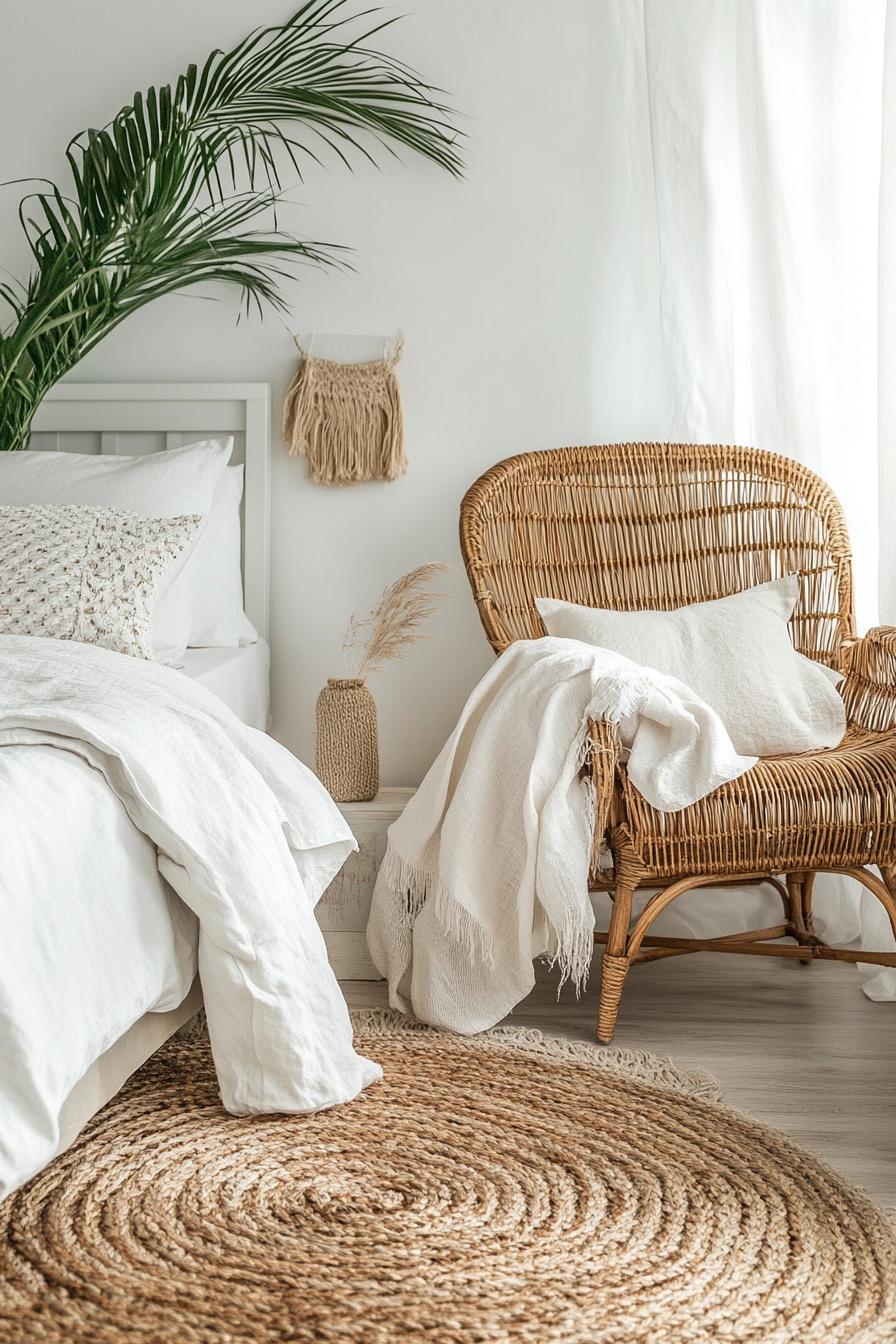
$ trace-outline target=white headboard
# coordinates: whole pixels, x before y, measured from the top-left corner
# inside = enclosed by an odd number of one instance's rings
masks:
[[[246,612],[262,637],[268,638],[270,567],[270,385],[263,383],[63,383],[52,388],[36,413],[30,446],[39,449],[133,455],[175,448],[204,438],[234,436],[233,463],[245,463],[245,493],[243,515],[243,579]]]

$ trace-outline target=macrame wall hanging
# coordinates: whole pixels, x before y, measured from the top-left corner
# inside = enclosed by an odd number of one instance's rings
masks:
[[[295,337],[301,359],[285,399],[283,417],[283,435],[292,456],[307,456],[310,480],[334,486],[373,480],[396,480],[407,468],[404,451],[402,410],[395,368],[402,354],[403,340],[397,337],[390,357],[384,341],[382,359],[360,363],[342,363],[312,355],[313,336],[306,350]]]

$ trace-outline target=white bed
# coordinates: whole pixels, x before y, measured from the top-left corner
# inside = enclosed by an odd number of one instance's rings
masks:
[[[313,1111],[351,1100],[382,1073],[353,1050],[351,1020],[330,965],[313,907],[356,844],[342,814],[312,772],[269,736],[243,724],[210,690],[158,662],[66,638],[1,633],[0,642],[0,907],[4,923],[0,961],[0,1195],[13,1190],[48,1161],[70,1133],[178,1019],[147,1028],[145,1014],[181,1009],[197,963],[222,1105],[238,1115]]]
[[[159,873],[155,846],[135,828],[121,803],[95,769],[78,756],[49,747],[28,747],[0,752],[0,786],[6,803],[0,821],[0,851],[5,855],[3,895],[16,908],[3,911],[7,927],[31,929],[33,953],[2,958],[0,1006],[29,1002],[25,1023],[5,1045],[3,1067],[40,1121],[33,1134],[33,1170],[71,1143],[88,1119],[117,1091],[129,1075],[202,1005],[197,980],[198,922]],[[245,723],[265,730],[269,722],[268,644],[270,421],[268,386],[261,384],[146,385],[64,384],[53,390],[37,415],[32,448],[133,455],[179,447],[199,439],[234,435],[234,461],[245,463],[242,566],[246,612],[262,638],[241,648],[188,649],[183,661],[182,673],[219,696]],[[18,872],[16,838],[37,817],[46,818],[46,842],[39,867],[26,855]],[[0,1118],[0,1152],[25,1140],[9,1115]],[[49,1058],[39,1043],[52,1032],[66,1045]],[[78,1077],[67,1072],[66,1062],[89,1057],[96,1062]],[[93,857],[94,881],[88,886],[72,881],[72,872],[84,872]],[[18,751],[28,751],[28,770],[19,769]]]

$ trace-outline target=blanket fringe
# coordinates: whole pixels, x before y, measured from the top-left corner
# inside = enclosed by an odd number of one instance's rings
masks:
[[[444,885],[436,880],[429,869],[411,864],[390,845],[381,864],[378,878],[396,898],[401,926],[409,933],[427,902],[432,901],[436,917],[445,934],[457,944],[472,951],[481,963],[491,970],[495,968],[494,951],[489,933],[452,895]],[[593,926],[569,910],[561,924],[549,924],[555,948],[546,958],[550,966],[559,970],[558,994],[567,981],[571,981],[578,997],[587,985],[593,953]]]
[[[549,922],[554,939],[554,951],[547,956],[546,961],[550,968],[559,970],[558,997],[567,981],[571,982],[578,998],[586,988],[593,956],[594,944],[593,924],[568,906],[561,923]],[[588,833],[592,836],[598,821],[595,791],[590,774],[594,752],[587,719],[583,722],[576,761],[582,790]],[[601,850],[601,868],[605,857],[612,870],[612,857],[604,840]]]
[[[594,950],[594,929],[591,923],[583,924],[570,913],[559,927],[551,925],[556,940],[554,951],[546,957],[548,966],[559,971],[557,993],[558,999],[565,984],[570,981],[578,999],[587,986]]]
[[[401,919],[410,932],[427,901],[432,903],[436,917],[445,934],[458,945],[471,949],[487,968],[493,970],[495,965],[494,951],[488,931],[460,904],[443,884],[434,878],[432,871],[425,867],[411,864],[390,845],[381,864],[379,878],[400,899]]]
[[[432,874],[423,868],[409,864],[395,849],[390,842],[379,869],[378,878],[400,901],[402,922],[412,929],[417,917],[430,896],[433,883]]]

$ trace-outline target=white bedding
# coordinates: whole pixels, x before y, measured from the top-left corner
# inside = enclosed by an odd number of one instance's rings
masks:
[[[16,1187],[54,1153],[59,1109],[72,1084],[104,1048],[148,1009],[171,1008],[185,996],[195,967],[195,922],[161,880],[155,860],[201,921],[199,961],[222,1097],[232,1112],[311,1109],[350,1099],[380,1071],[353,1053],[348,1013],[328,965],[312,905],[354,843],[340,814],[311,774],[270,739],[243,726],[211,693],[172,670],[69,642],[3,636],[0,641],[0,906],[5,934],[0,947],[0,1195]]]
[[[76,755],[47,746],[23,746],[0,749],[0,1005],[0,1193],[5,1193],[41,1167],[58,1148],[60,1111],[73,1086],[96,1058],[148,1011],[175,1008],[187,994],[197,966],[196,920],[159,875],[155,846],[133,826],[124,807],[97,771]]]
[[[47,746],[0,750],[0,909],[5,927],[20,929],[20,938],[0,938],[0,1031],[15,1020],[16,1031],[0,1040],[0,1170],[17,1169],[23,1180],[75,1135],[81,1124],[65,1123],[73,1093],[93,1062],[148,1014],[166,1014],[179,1007],[198,973],[198,922],[159,873],[155,846],[132,824],[122,804],[97,771],[77,756]],[[263,641],[243,647],[187,650],[182,671],[215,693],[248,725],[265,729],[269,714],[269,646]],[[97,1105],[78,1106],[82,1124]],[[15,1097],[5,1079],[16,1074]],[[104,862],[96,863],[99,845]]]
[[[270,666],[270,650],[264,639],[251,644],[232,648],[215,647],[187,649],[179,664],[179,669],[192,680],[212,691],[247,725],[264,731],[269,727],[270,709],[269,672]]]

